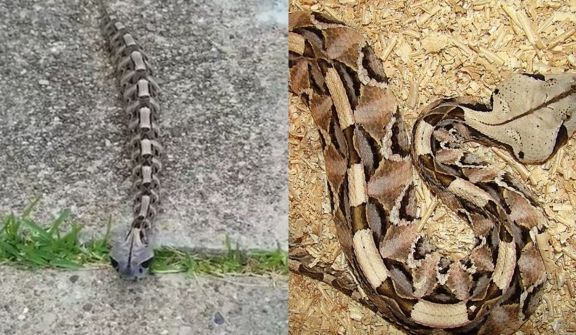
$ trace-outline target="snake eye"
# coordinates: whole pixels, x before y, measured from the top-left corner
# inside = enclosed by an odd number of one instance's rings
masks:
[[[147,268],[145,269],[149,268],[153,260],[153,257],[145,261],[141,264],[142,268]]]
[[[119,265],[117,261],[111,257],[110,256],[110,260],[111,264],[115,270],[118,270]]]

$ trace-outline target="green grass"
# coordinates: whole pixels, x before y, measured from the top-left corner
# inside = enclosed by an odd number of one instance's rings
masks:
[[[64,212],[47,225],[41,225],[30,219],[30,213],[39,201],[35,200],[32,204],[25,209],[21,215],[8,214],[3,217],[0,226],[0,264],[5,264],[32,269],[49,268],[76,270],[83,268],[98,268],[110,266],[108,257],[110,224],[109,220],[105,235],[82,244],[79,238],[82,226],[69,220],[69,212]],[[209,274],[213,275],[236,274],[288,274],[287,253],[279,249],[275,251],[244,251],[232,246],[228,238],[224,238],[225,252],[221,255],[212,256],[189,253],[171,248],[160,248],[155,250],[155,258],[150,271],[155,274],[182,272],[193,274]],[[63,223],[70,227],[64,233],[62,227]]]

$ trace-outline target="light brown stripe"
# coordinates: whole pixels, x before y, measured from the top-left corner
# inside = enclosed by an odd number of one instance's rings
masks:
[[[129,34],[125,34],[123,37],[124,42],[126,47],[127,47],[131,46],[136,45],[134,38]]]
[[[371,229],[364,229],[357,231],[353,238],[354,251],[361,270],[368,280],[371,286],[375,289],[379,287],[388,277],[389,273],[382,260],[375,245]]]
[[[425,121],[423,120],[419,122],[415,131],[414,142],[414,146],[416,155],[420,155],[431,154],[431,137],[434,130],[434,127]]]
[[[335,68],[328,68],[326,75],[326,84],[331,95],[335,106],[338,117],[339,123],[342,130],[347,128],[354,123],[354,119],[352,110],[344,86],[338,73]]]
[[[146,107],[143,107],[139,109],[139,117],[140,115],[139,121],[139,125],[140,129],[148,130],[152,128],[151,121],[151,113],[150,109]]]
[[[149,84],[148,80],[144,79],[140,79],[137,84],[138,88],[138,98],[145,98],[150,96],[149,88]]]
[[[415,304],[411,314],[412,319],[416,322],[423,325],[436,328],[454,328],[466,325],[466,324],[470,323],[467,312],[466,305],[465,303],[449,304],[440,304],[422,300],[420,300]]]
[[[290,32],[288,38],[288,48],[290,52],[293,52],[298,54],[301,55],[304,53],[305,47],[305,38],[302,36],[296,33]]]
[[[134,51],[131,55],[131,58],[134,63],[134,70],[137,71],[145,71],[146,69],[146,67],[142,53],[138,51]]]
[[[114,26],[116,29],[116,30],[120,31],[119,30],[125,29],[125,26],[120,22],[116,22],[115,21]]]
[[[152,168],[149,166],[142,166],[141,173],[142,171],[142,183],[145,184],[150,184],[152,181]]]
[[[500,289],[504,291],[508,288],[513,275],[516,263],[516,248],[514,242],[506,242],[500,241],[498,249],[498,255],[496,264],[492,279]]]
[[[142,139],[140,145],[141,145],[141,149],[140,154],[142,157],[151,156],[152,154],[152,145],[151,141],[147,139]]]
[[[352,207],[358,206],[367,202],[367,188],[364,171],[362,164],[353,164],[348,170],[349,197],[350,205]]]
[[[141,204],[139,214],[138,212],[138,217],[145,218],[148,216],[149,206],[150,208],[150,198],[148,195],[144,195],[141,200]]]
[[[489,200],[492,200],[491,196],[483,190],[475,185],[467,181],[460,178],[457,178],[451,182],[447,189],[451,192],[459,197],[464,199],[472,203],[481,208],[483,208],[487,204]]]

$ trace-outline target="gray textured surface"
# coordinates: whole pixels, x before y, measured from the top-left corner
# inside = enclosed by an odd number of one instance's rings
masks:
[[[181,275],[165,275],[157,277],[150,277],[143,281],[135,283],[120,280],[110,271],[85,271],[76,273],[47,271],[35,273],[18,271],[11,268],[0,267],[0,335],[15,335],[67,334],[74,335],[149,335],[236,334],[286,334],[288,330],[287,315],[287,290],[285,282],[280,289],[267,279],[229,277],[218,279],[206,277],[188,278]],[[219,324],[214,323],[217,312],[225,319]]]
[[[287,248],[287,99],[286,80],[287,58],[287,8],[275,1],[210,1],[206,0],[176,1],[130,1],[106,1],[109,7],[132,29],[151,58],[161,90],[161,128],[167,153],[164,159],[162,211],[157,220],[158,243],[198,249],[219,249],[226,234],[244,248]],[[43,196],[36,217],[47,219],[68,208],[89,233],[102,233],[107,219],[111,214],[115,228],[125,228],[130,222],[130,186],[126,120],[120,107],[115,79],[99,28],[100,13],[97,1],[68,0],[64,1],[1,0],[0,5],[0,141],[0,212],[19,211],[36,196]]]
[[[152,60],[161,90],[161,125],[166,152],[163,177],[163,211],[157,219],[158,243],[194,249],[219,249],[226,234],[244,248],[287,248],[287,113],[286,80],[287,8],[273,1],[130,1],[105,1],[134,32]],[[48,220],[64,209],[70,209],[76,220],[84,225],[88,234],[102,234],[109,215],[116,229],[124,230],[130,221],[130,182],[126,125],[110,63],[99,28],[100,14],[97,1],[69,0],[64,1],[0,0],[0,197],[0,213],[19,212],[36,196],[43,197],[35,215],[38,220]],[[0,334],[287,334],[287,286],[284,278],[274,287],[269,279],[200,277],[197,281],[182,275],[153,276],[137,283],[121,281],[111,270],[71,272],[24,272],[0,266]],[[218,311],[226,322],[218,326],[213,318]]]

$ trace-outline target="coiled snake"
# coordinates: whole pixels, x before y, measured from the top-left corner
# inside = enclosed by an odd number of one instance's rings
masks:
[[[107,13],[102,3],[103,13],[103,33],[108,42],[109,48],[120,88],[125,112],[129,120],[128,127],[131,133],[130,145],[133,182],[133,219],[125,238],[112,246],[110,257],[112,265],[123,277],[130,278],[140,277],[146,273],[155,255],[149,243],[149,238],[160,200],[160,188],[159,173],[163,167],[160,160],[161,147],[158,123],[159,104],[157,99],[159,87],[153,79],[153,72],[147,56],[141,48],[133,34],[114,16]]]
[[[492,166],[462,148],[466,142],[474,141],[484,145],[502,147],[523,163],[545,162],[566,142],[576,129],[576,118],[572,117],[576,104],[576,75],[514,75],[494,89],[488,106],[467,98],[441,99],[428,105],[415,125],[410,139],[406,132],[382,65],[362,35],[330,17],[316,13],[296,12],[289,17],[290,90],[301,98],[308,107],[320,132],[337,237],[353,274],[352,278],[327,266],[319,266],[298,240],[290,240],[290,269],[329,284],[362,303],[410,334],[510,334],[517,330],[537,308],[546,278],[545,269],[538,243],[547,221],[534,193],[511,175]],[[421,230],[412,174],[412,166],[440,199],[470,225],[476,236],[471,253],[457,260],[441,252]]]

